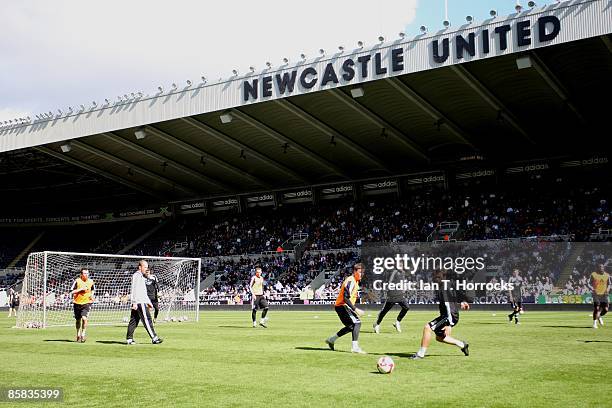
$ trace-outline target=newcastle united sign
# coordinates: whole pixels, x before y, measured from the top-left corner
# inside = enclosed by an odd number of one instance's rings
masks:
[[[242,83],[242,102],[255,101],[276,96],[287,96],[297,90],[301,92],[316,88],[320,89],[335,85],[344,85],[384,76],[402,74],[412,59],[420,59],[415,47],[411,47],[412,42],[380,51],[372,50],[367,54],[350,56],[343,59],[336,58],[325,64],[307,64],[277,73],[245,79]],[[483,26],[472,32],[459,31],[448,36],[442,36],[429,40],[428,53],[431,69],[453,58],[455,62],[501,54],[512,45],[519,49],[525,47],[547,43],[556,38],[561,30],[561,21],[555,15],[540,16],[534,21],[528,19],[500,25],[492,29]]]

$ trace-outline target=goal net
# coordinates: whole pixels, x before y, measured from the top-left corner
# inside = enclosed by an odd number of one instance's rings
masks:
[[[201,260],[197,258],[154,257],[58,252],[46,251],[33,253],[28,256],[18,312],[17,327],[28,328],[38,328],[74,325],[73,299],[70,293],[74,281],[80,274],[80,268],[89,269],[89,277],[94,281],[95,297],[89,316],[89,324],[102,325],[125,323],[129,320],[131,306],[130,301],[131,279],[141,259],[147,260],[152,274],[158,278],[159,315],[157,321],[199,320],[199,304],[198,300]]]

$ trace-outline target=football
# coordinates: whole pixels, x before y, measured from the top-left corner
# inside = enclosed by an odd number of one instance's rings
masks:
[[[389,374],[394,370],[395,366],[395,364],[391,357],[387,356],[384,356],[379,359],[377,363],[377,367],[378,371],[382,374]]]

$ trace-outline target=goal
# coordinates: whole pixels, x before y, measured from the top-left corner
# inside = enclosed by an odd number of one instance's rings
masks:
[[[137,268],[139,260],[146,260],[152,273],[157,277],[159,286],[158,296],[160,313],[157,321],[170,321],[199,320],[199,291],[201,260],[197,258],[186,258],[58,252],[44,251],[29,254],[22,288],[17,321],[17,327],[26,328],[39,328],[74,325],[72,297],[70,293],[73,282],[79,276],[81,267],[89,269],[89,277],[94,280],[95,298],[89,316],[89,324],[98,325],[107,325],[125,323],[129,320],[131,306],[130,302],[131,278]]]

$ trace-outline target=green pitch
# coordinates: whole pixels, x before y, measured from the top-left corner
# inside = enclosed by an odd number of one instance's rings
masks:
[[[149,407],[192,406],[238,407],[273,406],[343,407],[348,406],[519,407],[532,406],[609,406],[612,387],[609,376],[612,357],[612,318],[603,329],[593,330],[588,312],[527,312],[522,317],[522,325],[507,324],[506,312],[464,312],[453,334],[470,343],[471,356],[466,357],[455,347],[434,343],[428,351],[429,356],[419,362],[406,358],[418,349],[423,324],[435,316],[435,312],[409,312],[403,323],[403,333],[397,334],[392,326],[397,310],[392,311],[382,325],[383,332],[379,335],[372,333],[373,312],[365,319],[359,343],[368,355],[350,354],[350,334],[336,342],[337,352],[329,351],[323,340],[341,327],[334,311],[280,312],[271,309],[268,329],[251,327],[250,312],[202,312],[200,322],[159,324],[158,332],[166,341],[161,345],[152,346],[142,326],[136,330],[136,346],[124,346],[125,326],[90,327],[86,344],[74,343],[74,329],[17,330],[10,328],[15,320],[0,316],[0,386],[64,387],[65,406],[110,407],[145,406]],[[376,361],[382,355],[390,355],[396,363],[396,371],[389,376],[376,373]]]

